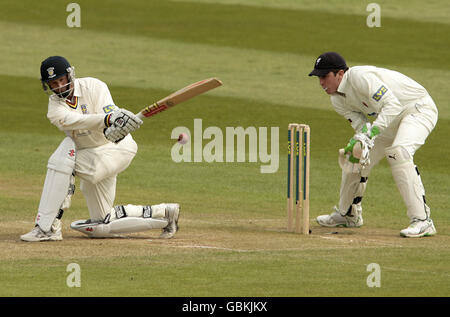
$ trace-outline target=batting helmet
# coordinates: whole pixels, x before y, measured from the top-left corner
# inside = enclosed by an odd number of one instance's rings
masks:
[[[70,85],[74,78],[74,69],[67,60],[67,59],[61,56],[50,56],[41,63],[40,71],[41,75],[41,81],[45,92],[48,88],[47,85],[49,81],[57,79],[63,76],[68,75],[68,86],[71,87]],[[60,97],[66,97],[67,93],[56,94]]]

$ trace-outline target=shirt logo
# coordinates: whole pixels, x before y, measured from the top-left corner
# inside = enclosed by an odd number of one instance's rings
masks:
[[[87,114],[87,105],[83,104],[82,106],[81,104],[81,110],[83,114]]]
[[[115,107],[115,105],[108,105],[104,107],[103,108],[104,113],[109,113],[113,111],[114,111]]]
[[[383,84],[376,92],[372,97],[374,100],[378,102],[384,95],[388,90]]]

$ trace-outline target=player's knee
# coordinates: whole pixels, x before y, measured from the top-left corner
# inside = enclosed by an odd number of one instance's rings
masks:
[[[63,173],[72,174],[75,167],[76,151],[75,144],[70,137],[66,137],[61,143],[53,154],[49,157],[47,168]]]
[[[396,165],[405,162],[414,160],[413,159],[413,158],[406,148],[400,145],[396,146],[392,146],[385,149],[385,154],[388,161],[391,165]]]

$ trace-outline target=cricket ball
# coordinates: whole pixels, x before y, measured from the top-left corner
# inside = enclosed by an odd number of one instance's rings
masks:
[[[178,138],[178,143],[182,144],[186,144],[189,140],[189,136],[185,133],[181,133]]]

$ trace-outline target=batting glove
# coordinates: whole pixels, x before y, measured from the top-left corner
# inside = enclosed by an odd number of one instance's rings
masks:
[[[117,143],[121,141],[128,133],[126,133],[123,129],[115,127],[116,126],[112,126],[105,129],[104,130],[104,134],[106,138],[107,139],[112,142]]]
[[[130,133],[134,131],[139,128],[143,121],[140,119],[133,113],[125,109],[118,109],[105,117],[105,126],[108,127],[114,126],[115,127],[123,130],[127,133]]]
[[[143,121],[131,112],[125,109],[119,109],[105,116],[105,124],[107,127],[104,131],[105,137],[112,142],[118,143],[120,141],[128,134],[134,131],[139,128]]]

